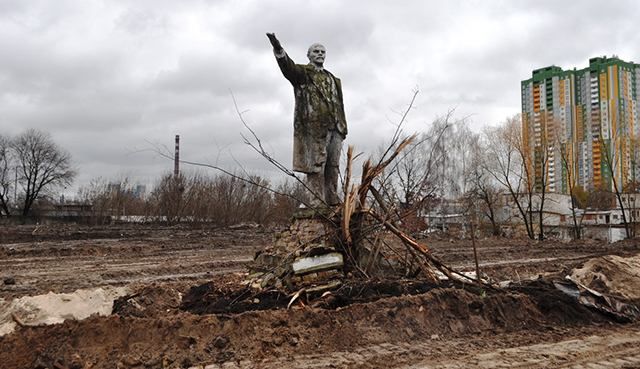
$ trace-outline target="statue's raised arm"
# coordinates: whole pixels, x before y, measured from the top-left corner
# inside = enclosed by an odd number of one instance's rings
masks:
[[[279,53],[283,50],[283,49],[279,40],[276,38],[275,33],[266,33],[267,36],[272,46],[273,46],[274,52]]]
[[[274,33],[266,33],[267,36],[273,48],[274,55],[282,72],[286,79],[290,81],[294,86],[306,83],[306,75],[302,66],[297,64],[287,55],[280,42],[277,38]]]

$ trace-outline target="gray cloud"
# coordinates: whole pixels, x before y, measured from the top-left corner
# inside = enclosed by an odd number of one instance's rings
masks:
[[[273,178],[279,175],[242,142],[241,133],[247,134],[236,112],[231,92],[244,115],[270,152],[286,165],[290,162],[293,100],[292,88],[279,72],[264,32],[276,32],[289,54],[299,63],[305,63],[308,44],[319,41],[328,48],[327,68],[342,79],[350,132],[347,142],[370,154],[389,136],[416,87],[421,91],[406,126],[407,132],[425,130],[433,119],[455,107],[457,116],[467,116],[475,130],[520,111],[519,81],[529,77],[533,69],[553,64],[566,68],[587,66],[589,56],[617,54],[625,60],[640,60],[639,36],[636,23],[640,10],[633,1],[612,1],[604,5],[598,1],[450,1],[441,3],[406,1],[391,3],[383,1],[347,2],[332,0],[311,2],[285,1],[259,1],[151,0],[129,1],[0,1],[0,134],[16,134],[29,127],[50,131],[55,141],[70,151],[80,173],[76,186],[98,176],[109,178],[121,176],[149,184],[173,165],[152,150],[160,144],[172,148],[174,134],[181,134],[183,158],[217,164],[233,170],[241,167]]]

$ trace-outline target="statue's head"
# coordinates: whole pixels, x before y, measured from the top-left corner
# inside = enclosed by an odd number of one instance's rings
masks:
[[[311,63],[319,67],[323,66],[326,54],[326,49],[322,44],[318,43],[314,43],[309,47],[307,55]]]

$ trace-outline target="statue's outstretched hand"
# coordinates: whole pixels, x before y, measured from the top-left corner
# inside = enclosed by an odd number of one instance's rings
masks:
[[[279,51],[282,50],[282,47],[279,40],[276,37],[274,33],[266,33],[266,34],[269,39],[269,40],[275,51]]]

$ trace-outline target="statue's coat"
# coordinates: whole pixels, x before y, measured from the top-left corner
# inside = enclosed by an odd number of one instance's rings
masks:
[[[295,97],[294,124],[293,170],[305,173],[316,173],[320,172],[327,156],[326,147],[328,130],[337,130],[344,140],[347,134],[347,125],[344,111],[343,98],[340,80],[325,69],[318,69],[311,64],[305,65],[295,64],[285,52],[284,56],[276,58],[283,75],[289,80],[293,87]]]

